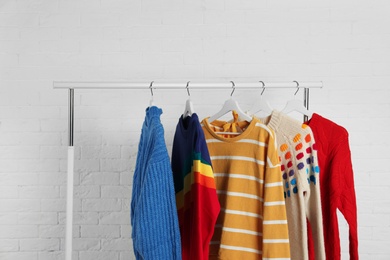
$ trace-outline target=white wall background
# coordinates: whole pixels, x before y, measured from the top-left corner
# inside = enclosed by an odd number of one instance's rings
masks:
[[[390,259],[390,172],[389,168],[390,122],[390,2],[383,0],[341,0],[313,1],[255,0],[243,1],[223,0],[183,1],[123,0],[0,0],[0,260],[40,260],[63,259],[64,242],[67,127],[67,91],[52,89],[52,80],[149,80],[186,81],[190,80],[241,81],[293,81],[323,80],[325,88],[311,91],[311,109],[347,128],[349,132],[354,166],[358,208],[361,259]],[[74,259],[86,260],[91,259],[118,260],[133,259],[129,220],[132,175],[145,107],[149,104],[150,91],[116,91],[77,91],[75,97],[76,107],[75,144],[76,148]],[[171,145],[177,119],[183,109],[187,92],[155,90],[155,102],[165,110],[162,119],[165,127],[167,145]],[[191,95],[200,118],[218,110],[231,91],[193,91]],[[293,94],[293,90],[267,90],[264,94],[275,108],[281,108]],[[236,90],[235,96],[244,109],[249,109],[259,96],[259,92]],[[348,259],[347,226],[341,220],[343,259]]]

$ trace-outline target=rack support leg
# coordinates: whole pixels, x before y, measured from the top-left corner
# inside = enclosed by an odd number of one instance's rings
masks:
[[[67,164],[67,188],[66,211],[66,226],[65,249],[65,260],[72,260],[72,247],[73,233],[72,235],[73,227],[73,203],[74,167],[74,155],[73,138],[74,130],[73,126],[74,122],[74,89],[69,89],[69,117],[68,115],[69,122],[69,126],[68,130],[69,136],[69,140]]]

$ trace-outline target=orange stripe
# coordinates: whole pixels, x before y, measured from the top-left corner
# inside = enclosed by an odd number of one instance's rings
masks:
[[[194,183],[199,183],[199,184],[208,188],[216,189],[214,178],[211,178],[206,176],[199,172],[194,172]]]

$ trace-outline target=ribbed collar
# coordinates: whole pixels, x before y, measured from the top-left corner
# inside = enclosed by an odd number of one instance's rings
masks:
[[[306,122],[305,123],[305,124],[310,125],[311,123],[316,124],[317,121],[320,120],[321,120],[322,116],[318,115],[320,114],[314,113],[313,113],[310,119]]]
[[[146,116],[150,117],[155,116],[160,116],[162,113],[162,109],[157,107],[158,106],[150,106],[152,107],[147,107],[146,110]]]
[[[261,122],[262,122],[268,127],[274,130],[278,129],[280,126],[282,122],[282,113],[276,110],[273,110],[270,116],[262,118],[260,118]]]
[[[147,107],[146,110],[145,122],[147,126],[148,126],[151,120],[156,117],[159,118],[162,113],[162,109],[155,106],[150,106],[152,107]]]
[[[294,135],[299,131],[300,131],[302,127],[302,123],[299,121],[279,111],[275,110],[273,110],[270,116],[263,118],[260,119],[264,124],[276,132],[285,133],[283,134],[290,135]]]
[[[183,118],[183,116],[180,116],[178,125],[180,130],[180,132],[183,137],[187,137],[190,132],[193,131],[193,124],[196,123],[200,124],[199,121],[199,119],[196,113],[194,113],[190,116],[186,116],[188,117]]]

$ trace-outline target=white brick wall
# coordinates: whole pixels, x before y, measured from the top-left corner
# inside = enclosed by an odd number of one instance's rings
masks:
[[[317,1],[254,0],[245,2],[232,0],[202,1],[47,0],[0,0],[0,260],[46,260],[63,259],[65,218],[67,121],[67,91],[52,89],[52,80],[183,80],[249,81],[262,80],[323,80],[325,88],[311,91],[311,109],[346,127],[349,131],[354,166],[359,218],[360,259],[390,259],[390,198],[390,172],[385,164],[389,158],[387,148],[390,144],[390,92],[387,85],[390,79],[390,5],[387,1],[339,0]],[[91,259],[118,260],[133,259],[129,213],[132,180],[141,126],[150,95],[149,91],[80,91],[75,92],[75,146],[74,259],[87,260]],[[165,110],[162,116],[167,144],[170,150],[177,119],[183,109],[187,91],[155,90],[155,102]],[[191,90],[195,108],[201,118],[218,110],[231,91],[207,91]],[[274,108],[282,108],[286,100],[293,97],[293,91],[268,90],[264,93]],[[249,109],[259,96],[257,91],[237,91],[235,96],[244,109]],[[343,259],[348,259],[348,227],[340,217]]]

